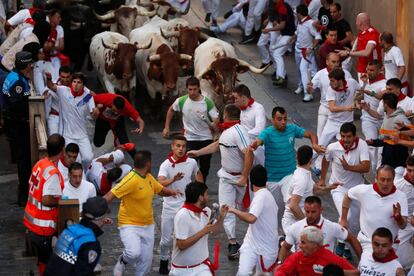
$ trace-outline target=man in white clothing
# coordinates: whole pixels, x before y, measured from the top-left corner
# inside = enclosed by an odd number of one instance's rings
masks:
[[[247,18],[244,30],[244,38],[241,42],[241,44],[243,44],[251,42],[255,39],[260,31],[261,25],[262,27],[262,15],[266,8],[269,1],[273,2],[273,0],[249,0],[249,7],[247,15]]]
[[[217,26],[217,20],[219,13],[220,0],[202,0],[202,2],[203,8],[206,13],[205,19],[204,19],[206,23],[209,23],[211,20],[212,22],[212,26]]]
[[[249,8],[248,0],[243,0],[239,2],[232,8],[232,9],[228,18],[226,18],[225,22],[217,26],[211,26],[210,29],[212,31],[216,34],[225,33],[228,29],[236,27],[238,27],[244,30],[245,29],[247,13]]]
[[[222,132],[219,140],[202,149],[194,151],[189,151],[187,155],[196,157],[201,155],[214,153],[220,149],[221,157],[221,168],[217,174],[220,178],[219,183],[219,190],[218,192],[220,205],[227,205],[233,208],[237,206],[248,208],[250,204],[250,198],[248,177],[253,161],[253,154],[249,146],[249,138],[246,128],[240,124],[240,109],[234,104],[225,105],[223,116],[223,123],[219,125]],[[228,249],[229,253],[228,255],[229,259],[234,259],[238,257],[240,246],[237,242],[236,237],[236,218],[234,214],[228,214],[224,220],[224,226],[229,242]]]
[[[336,188],[331,190],[331,194],[336,208],[340,217],[342,212],[342,203],[345,195],[349,189],[365,182],[362,174],[370,172],[370,160],[367,143],[356,135],[356,126],[352,123],[344,123],[340,129],[340,140],[329,145],[326,153],[322,161],[321,176],[319,186],[326,186],[326,178],[330,163],[332,163],[332,172],[329,181],[329,186],[336,185]],[[355,235],[359,232],[359,209],[357,203],[351,203],[351,209],[347,217],[350,232]],[[338,242],[337,254],[342,256],[351,257],[350,252],[343,242],[343,241]]]
[[[82,207],[84,202],[86,202],[88,198],[95,197],[96,195],[96,190],[93,184],[83,179],[83,169],[81,164],[75,161],[69,168],[69,181],[65,182],[63,192],[63,197],[66,197],[68,199],[79,199],[79,211],[82,212]]]
[[[279,236],[278,233],[278,218],[277,220],[278,208],[276,202],[270,192],[266,187],[267,179],[267,173],[265,168],[261,165],[257,165],[250,171],[250,178],[252,185],[252,189],[254,193],[254,197],[252,201],[248,212],[244,212],[233,208],[229,208],[229,213],[233,213],[241,220],[247,222],[249,226],[242,245],[240,249],[240,258],[237,276],[244,276],[253,275],[255,270],[258,273],[272,272],[277,260]]]
[[[214,256],[214,263],[209,260],[208,235],[217,232],[222,226],[224,217],[226,216],[228,210],[228,206],[222,206],[217,214],[213,215],[211,209],[207,207],[208,199],[208,188],[204,183],[192,182],[185,187],[185,203],[174,218],[174,242],[172,256],[172,268],[169,275],[176,276],[212,276],[218,265],[218,256]]]
[[[194,178],[196,182],[204,183],[203,177],[198,167],[195,159],[189,158],[186,153],[186,139],[183,135],[173,136],[171,147],[172,152],[168,156],[167,160],[162,163],[159,169],[158,176],[158,180],[160,184],[171,189],[177,190],[184,194],[185,188]],[[173,239],[172,234],[173,234],[174,218],[178,211],[182,206],[184,202],[184,197],[180,196],[176,197],[164,198],[161,219],[160,257],[160,264],[159,273],[165,275],[169,274],[168,266],[169,254],[172,244]]]
[[[405,272],[399,261],[397,256],[393,248],[393,236],[390,230],[384,227],[379,227],[381,228],[376,229],[372,235],[372,252],[368,251],[363,253],[358,267],[361,276],[379,275],[390,276],[404,276]]]
[[[248,134],[251,141],[255,141],[259,134],[265,129],[266,125],[266,114],[263,105],[255,101],[251,96],[249,88],[242,84],[235,88],[233,94],[235,105],[241,109],[240,120],[240,124],[248,129]],[[257,148],[254,153],[255,157],[255,164],[259,164],[264,165],[264,147],[262,146]]]
[[[298,87],[295,91],[296,94],[300,94],[303,90],[304,94],[303,102],[307,102],[312,101],[313,97],[307,90],[307,84],[312,76],[316,74],[317,68],[316,60],[314,51],[316,47],[321,39],[321,36],[314,26],[312,18],[308,14],[308,7],[304,4],[300,4],[296,9],[297,14],[299,22],[297,26],[296,34],[295,55],[295,59],[298,70],[299,77],[298,80]]]
[[[87,116],[90,115],[94,118],[98,117],[99,111],[96,107],[92,96],[89,90],[84,89],[86,78],[82,73],[74,73],[72,79],[71,86],[69,87],[53,84],[51,75],[48,71],[46,74],[48,88],[54,92],[55,92],[59,99],[59,109],[60,113],[59,120],[59,132],[65,139],[66,143],[72,142],[78,144],[80,151],[80,155],[84,168],[88,168],[91,163],[93,156],[92,148],[88,136],[86,128],[87,120]]]
[[[68,182],[69,180],[69,167],[74,163],[75,163],[78,157],[79,153],[79,146],[74,143],[70,143],[66,145],[63,156],[59,159],[58,164],[58,168],[64,180],[64,182]]]
[[[344,197],[342,208],[342,213],[340,219],[340,223],[343,227],[347,227],[348,211],[353,200],[357,201],[360,205],[360,231],[358,235],[358,239],[362,246],[363,252],[368,250],[372,252],[371,241],[372,235],[377,228],[382,227],[386,227],[391,231],[394,243],[397,239],[398,230],[406,228],[408,212],[407,198],[404,193],[396,189],[394,183],[395,171],[390,165],[381,165],[377,171],[376,182],[372,185],[360,184],[348,190]]]
[[[322,202],[320,198],[316,196],[310,196],[305,199],[304,208],[305,218],[293,224],[289,229],[286,234],[285,240],[282,244],[279,253],[278,259],[280,263],[283,263],[288,256],[299,250],[300,234],[303,229],[309,226],[314,226],[322,230],[324,238],[324,245],[333,253],[337,240],[345,240],[350,243],[358,257],[360,257],[362,250],[361,246],[355,236],[348,232],[348,230],[338,224],[327,219],[322,216],[323,207],[322,206]]]

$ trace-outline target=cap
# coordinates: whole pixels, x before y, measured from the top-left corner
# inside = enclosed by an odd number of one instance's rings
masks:
[[[124,153],[120,150],[116,150],[111,153],[113,157],[113,163],[116,165],[118,165],[122,163],[125,157],[124,158]]]
[[[21,52],[17,52],[15,56],[15,67],[18,69],[22,69],[26,68],[26,66],[32,62],[32,55],[30,52],[24,51],[19,51]]]
[[[83,216],[90,219],[96,219],[103,216],[104,215],[109,212],[109,208],[107,203],[105,199],[101,197],[96,196],[96,197],[89,198],[84,204],[83,202]]]

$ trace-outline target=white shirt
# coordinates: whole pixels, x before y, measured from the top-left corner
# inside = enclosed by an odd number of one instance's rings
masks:
[[[299,206],[303,211],[304,207],[304,202],[306,197],[313,195],[313,190],[314,182],[312,178],[311,171],[300,167],[298,167],[294,172],[289,184],[287,199],[285,199],[286,205],[285,203],[286,208],[285,208],[283,216],[285,217],[289,217],[293,220],[297,221],[297,220],[290,208],[288,206],[290,202],[292,196],[295,195],[301,196],[301,199],[299,203]]]
[[[95,160],[93,161],[92,161],[91,165],[86,174],[86,179],[95,185],[96,189],[99,190],[101,186],[102,178],[104,173],[107,173],[107,170],[103,164]],[[132,167],[126,164],[123,164],[118,167],[122,170],[122,172],[121,176],[113,183],[117,183],[125,177],[132,169]]]
[[[326,67],[316,73],[311,82],[313,83],[313,88],[319,88],[321,94],[320,99],[320,104],[328,108],[328,103],[326,99],[326,95],[329,87],[330,87],[329,73]],[[350,73],[346,70],[343,70],[345,74],[345,79],[351,79],[352,77]]]
[[[60,178],[58,174],[54,174],[50,176],[49,176],[43,186],[42,196],[50,195],[55,196],[61,196],[62,194],[62,189],[60,185]]]
[[[18,12],[6,21],[12,26],[16,26],[24,22],[26,19],[31,18],[31,13],[30,15],[29,9],[23,9],[19,11]]]
[[[401,66],[405,66],[404,58],[402,53],[399,47],[395,46],[392,46],[388,51],[384,51],[384,58],[383,62],[385,71],[385,77],[387,80],[393,78],[398,78],[398,67]],[[403,78],[404,79],[402,82],[406,80],[406,76],[405,74]]]
[[[247,133],[247,129],[243,126],[239,124],[237,124],[225,130],[224,130],[219,139],[220,150],[221,156],[221,168],[217,174],[220,177],[232,179],[238,179],[241,175],[234,176],[228,173],[240,173],[243,171],[244,163],[244,155],[243,150],[247,148],[250,144],[249,137]]]
[[[14,68],[15,64],[15,57],[16,53],[22,51],[23,47],[27,44],[33,42],[39,43],[39,41],[36,35],[32,33],[31,34],[20,40],[15,43],[4,55],[1,61],[2,65],[7,69],[10,71]]]
[[[58,163],[58,168],[64,180],[64,184],[65,183],[69,181],[69,177],[68,175],[69,171],[68,170],[69,168],[65,166],[61,160],[59,160]],[[85,176],[84,172],[82,172],[82,178],[86,177]]]
[[[78,188],[75,188],[75,187],[71,185],[69,181],[65,183],[63,191],[63,196],[69,197],[67,198],[70,199],[78,199],[79,201],[79,211],[82,212],[82,204],[86,202],[88,198],[95,197],[96,195],[96,190],[94,185],[88,181],[82,179],[81,183]]]
[[[344,169],[340,161],[344,156],[349,165],[357,165],[364,161],[370,161],[368,146],[366,142],[360,138],[359,139],[357,148],[345,153],[345,150],[339,141],[332,143],[327,147],[327,151],[325,155],[326,160],[332,164],[332,172],[329,180],[329,184],[332,184],[336,182],[344,184],[342,186],[338,186],[335,190],[345,192],[351,188],[355,186],[365,182],[363,174],[355,172],[347,171]]]
[[[326,98],[326,100],[329,104],[329,101],[335,101],[335,106],[351,106],[354,102],[354,95],[356,90],[360,89],[359,83],[353,79],[347,79],[347,85],[348,87],[346,91],[337,92],[331,87],[328,88]],[[353,111],[333,112],[329,111],[328,120],[336,121],[342,123],[349,122],[353,122],[354,118]]]
[[[194,244],[184,250],[179,250],[176,244],[176,239],[184,240],[194,235],[205,227],[209,222],[211,211],[207,206],[203,210],[207,211],[207,216],[201,212],[199,217],[193,212],[187,209],[183,208],[178,211],[174,219],[174,238],[172,256],[172,263],[179,266],[189,266],[199,264],[209,257],[208,242],[208,235],[205,235]]]
[[[377,81],[373,83],[369,83],[365,86],[365,90],[372,91],[376,93],[380,93],[382,91],[386,88],[386,81],[385,79],[383,80]],[[368,95],[364,93],[364,102],[368,103],[370,105],[370,109],[375,110],[377,110],[380,102],[381,101],[372,96]],[[380,121],[380,120],[372,116],[366,111],[362,109],[362,113],[361,120],[366,121],[370,121],[375,123]]]
[[[168,186],[169,189],[178,190],[184,195],[187,184],[190,183],[199,170],[196,159],[188,158],[185,162],[178,163],[173,167],[171,162],[167,159],[162,163],[159,169],[158,177],[163,176],[169,179],[173,178],[176,174],[180,172],[184,174],[182,179],[174,182]],[[178,196],[174,197],[163,197],[163,208],[170,208],[177,209],[181,207],[185,200],[185,196]]]
[[[176,99],[172,106],[173,110],[177,112],[182,111],[183,117],[182,117],[184,128],[184,134],[188,141],[195,141],[212,140],[212,135],[210,129],[206,121],[210,118],[210,122],[218,117],[218,112],[215,106],[208,113],[206,101],[202,95],[202,99],[198,101],[193,101],[188,97],[185,102],[181,110],[179,104],[179,98]]]
[[[352,188],[348,191],[348,195],[351,200],[357,200],[360,204],[360,228],[362,233],[369,239],[371,239],[373,233],[377,228],[382,227],[388,228],[393,233],[393,240],[396,237],[399,229],[398,225],[392,217],[393,213],[393,205],[398,202],[401,207],[401,216],[408,216],[407,198],[405,194],[397,189],[395,193],[382,197],[373,189],[373,185],[369,184],[369,185],[362,184]]]
[[[256,139],[259,134],[265,129],[266,125],[266,114],[263,105],[255,101],[251,106],[246,108],[246,109],[241,111],[240,117],[241,125],[246,127],[248,131],[249,137],[251,140]]]
[[[396,188],[405,194],[407,198],[408,208],[408,213],[411,217],[414,212],[414,185],[409,182],[402,177],[395,181],[395,184]]]
[[[274,198],[267,188],[263,188],[254,193],[254,196],[250,206],[249,213],[253,215],[257,218],[253,224],[249,224],[246,235],[243,242],[249,244],[251,250],[253,250],[257,255],[270,256],[277,256],[278,252],[278,243],[279,239],[278,230],[278,221],[277,217],[278,211],[278,207]]]
[[[373,252],[369,251],[363,253],[359,264],[358,269],[360,272],[360,276],[376,276],[374,275],[383,276],[395,276],[397,268],[402,268],[401,264],[398,261],[398,259],[393,260],[385,263],[377,262],[373,259],[372,253]]]
[[[95,104],[92,96],[87,89],[84,89],[84,93],[80,96],[74,97],[71,92],[70,88],[65,86],[57,86],[57,93],[59,100],[59,108],[60,112],[59,121],[59,132],[62,136],[67,137],[73,139],[82,139],[88,137],[87,132],[86,126],[87,122],[87,116],[92,112],[95,107]]]
[[[314,20],[308,20],[299,24],[298,23],[296,32],[297,36],[296,47],[296,51],[300,51],[300,49],[305,48],[312,48],[314,38],[315,39],[321,40],[321,38],[320,34],[313,25]]]
[[[399,101],[397,105],[397,108],[400,108],[405,112],[414,110],[414,106],[413,108],[414,103],[413,98],[406,96],[403,100]],[[383,100],[381,100],[378,106],[377,112],[380,116],[384,117],[384,107]]]
[[[31,25],[25,28],[20,32],[19,39],[22,39],[27,36],[33,32],[34,26],[30,24]]]
[[[323,245],[328,245],[327,249],[333,252],[337,240],[341,240],[343,241],[347,239],[348,235],[348,231],[339,224],[326,219],[321,216],[319,223],[317,224],[321,229],[323,233],[324,238]],[[295,250],[299,249],[300,238],[300,234],[304,228],[308,226],[306,218],[305,218],[293,224],[287,231],[285,241],[290,245],[294,246]]]

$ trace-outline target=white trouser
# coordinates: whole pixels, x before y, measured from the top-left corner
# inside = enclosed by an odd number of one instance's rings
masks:
[[[206,13],[211,13],[211,15],[213,19],[217,19],[218,17],[220,2],[220,0],[202,0],[202,4],[204,9]]]
[[[87,137],[80,139],[72,139],[68,137],[64,136],[66,145],[70,143],[74,143],[78,145],[80,150],[78,157],[78,158],[81,162],[85,170],[88,169],[92,161],[94,155],[93,154],[91,144],[88,137]]]
[[[326,124],[328,119],[329,109],[327,106],[320,104],[318,111],[317,132],[318,141],[320,141],[322,138],[322,133],[324,128]]]
[[[184,12],[187,8],[190,2],[191,1],[186,1],[183,3],[180,2],[180,0],[167,0],[167,2],[177,9],[178,10],[180,11],[178,12]]]
[[[164,202],[161,217],[161,227],[160,250],[160,259],[163,260],[168,260],[170,256],[170,250],[172,247],[173,238],[174,218],[179,209],[175,208],[168,207]]]
[[[232,28],[239,26],[243,29],[245,28],[246,23],[246,19],[241,11],[239,12],[234,13],[223,22],[219,27],[220,32],[225,32],[229,29]]]
[[[51,57],[51,61],[52,67],[53,69],[51,73],[52,73],[52,79],[55,83],[59,78],[59,71],[61,67],[61,62],[59,58],[57,57]]]
[[[54,114],[49,114],[48,119],[47,117],[47,122],[48,132],[49,136],[53,134],[58,133],[59,129],[59,116]]]
[[[297,219],[296,219],[292,213],[287,213],[285,208],[285,210],[285,211],[282,217],[281,224],[282,224],[282,228],[285,234],[287,233],[290,227],[291,226],[299,220]],[[284,207],[286,208],[288,207]]]
[[[319,145],[324,145],[322,146],[327,147],[335,137],[339,134],[340,130],[340,128],[344,122],[340,122],[328,119],[322,132],[320,141],[319,139],[318,141]]]
[[[361,126],[363,134],[365,138],[365,140],[371,139],[377,139],[380,127],[380,122],[373,122],[373,121],[362,118],[361,121]],[[371,172],[375,175],[376,170],[378,163],[378,151],[377,147],[369,146],[369,153],[371,165]]]
[[[352,58],[350,57],[346,58],[343,62],[342,60],[341,66],[342,64],[342,69],[343,69],[349,72],[351,71],[353,67],[353,63],[354,63]]]
[[[286,76],[286,72],[284,60],[284,56],[287,51],[291,46],[289,43],[290,39],[291,41],[292,36],[282,35],[280,35],[276,37],[276,41],[272,44],[270,46],[270,51],[272,55],[273,59],[275,63],[276,77],[285,78]]]
[[[257,45],[258,46],[260,55],[263,63],[269,63],[271,60],[269,49],[270,45],[275,45],[276,42],[278,37],[280,36],[280,32],[271,32],[267,33],[262,33],[259,38]],[[273,26],[271,22],[270,22],[266,25],[266,29],[268,28],[272,28]]]
[[[254,165],[260,165],[264,166],[265,157],[265,153],[264,146],[260,146],[253,152],[254,154]],[[254,139],[255,140],[250,140],[252,141],[256,140]]]
[[[249,8],[246,22],[245,31],[245,35],[247,36],[252,34],[253,28],[256,31],[260,30],[261,26],[261,21],[262,15],[264,11],[268,1],[266,0],[249,0]]]
[[[351,234],[355,235],[359,232],[360,228],[359,224],[360,210],[359,205],[356,201],[351,201],[350,208],[349,207],[347,218],[348,228]],[[341,189],[336,189],[331,191],[332,198],[339,215],[339,219],[341,218],[342,212],[342,207],[343,201],[346,191],[346,189],[342,187]]]
[[[172,267],[169,274],[171,276],[211,276],[212,274],[209,267],[208,266],[204,264],[201,264],[197,266],[192,268],[178,268]]]
[[[398,234],[398,238],[400,241],[397,251],[398,260],[403,267],[403,268],[407,270],[410,269],[414,262],[414,247],[412,243],[411,242],[412,236],[413,238],[414,227],[409,223],[408,223],[405,229],[399,230]],[[410,218],[407,220],[410,221]]]
[[[230,207],[237,208],[242,206],[242,201],[247,187],[243,187],[236,185],[236,181],[225,178],[219,178],[219,188],[218,195],[220,207],[225,204]],[[236,239],[236,217],[234,214],[228,213],[225,218],[223,223],[225,231],[229,239]]]
[[[300,78],[298,78],[298,87],[302,87],[304,89],[304,93],[307,94],[307,83],[309,82],[308,75],[308,70],[311,70],[311,76],[315,75],[317,71],[317,67],[316,60],[314,52],[311,52],[306,58],[306,60],[302,55],[301,50],[296,47],[295,48],[295,60],[297,65],[298,71]]]
[[[278,225],[281,225],[281,219],[282,219],[285,207],[285,203],[287,199],[288,195],[289,185],[291,177],[292,179],[293,174],[286,176],[278,182],[267,182],[266,186],[268,190],[272,193],[273,197],[274,197],[278,207]]]
[[[154,224],[150,225],[144,226],[125,226],[119,227],[120,234],[121,240],[124,246],[124,250],[122,254],[122,257],[125,262],[136,266],[135,269],[135,275],[137,276],[146,275],[150,270],[152,263],[153,254],[154,238]]]
[[[264,272],[261,263],[260,259],[260,255],[256,253],[254,249],[247,243],[244,242],[240,249],[239,267],[236,276],[247,276],[254,275],[254,270],[256,267],[256,273]],[[277,257],[277,252],[271,256],[267,255],[262,255],[263,263],[266,270],[270,268],[276,261]],[[278,245],[275,245],[275,248],[278,248]]]

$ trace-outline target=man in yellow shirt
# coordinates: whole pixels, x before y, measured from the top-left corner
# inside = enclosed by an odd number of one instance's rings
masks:
[[[145,275],[149,270],[152,263],[154,240],[154,222],[152,201],[155,194],[163,196],[182,196],[182,194],[167,188],[158,183],[156,179],[150,174],[151,164],[151,153],[148,151],[138,151],[134,157],[134,167],[132,171],[122,179],[123,180],[104,196],[108,203],[117,198],[121,200],[118,216],[118,224],[120,232],[120,236],[125,249],[118,259],[113,271],[115,276],[122,275],[125,269],[125,265],[128,263],[136,265],[136,276]]]

